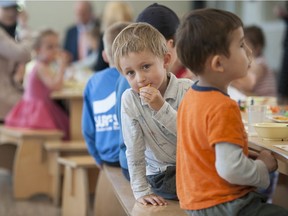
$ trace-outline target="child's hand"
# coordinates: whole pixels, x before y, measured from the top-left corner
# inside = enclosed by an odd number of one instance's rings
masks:
[[[149,105],[152,109],[156,111],[160,110],[160,109],[163,105],[165,101],[164,100],[161,94],[158,89],[155,88],[150,86],[146,86],[139,89],[139,93],[142,100],[149,104]]]
[[[276,158],[272,155],[270,151],[266,150],[262,150],[259,154],[259,157],[258,155],[257,160],[262,160],[265,164],[269,172],[273,172],[274,171],[278,168],[278,164]]]
[[[163,198],[159,196],[154,194],[149,194],[151,195],[148,195],[141,197],[137,199],[138,202],[144,205],[152,204],[154,206],[160,206],[167,205],[167,202]]]
[[[256,160],[258,158],[259,154],[258,152],[251,150],[249,150],[248,153],[248,157],[251,159]]]
[[[57,59],[60,67],[66,68],[69,64],[71,59],[71,57],[68,52],[62,50],[60,51],[59,52],[58,57]]]

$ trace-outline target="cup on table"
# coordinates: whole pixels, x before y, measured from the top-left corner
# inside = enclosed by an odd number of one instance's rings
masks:
[[[258,123],[262,123],[266,121],[266,117],[267,107],[266,105],[252,105],[248,106],[248,134],[249,136],[253,136],[257,135],[257,134],[254,127],[253,128],[253,124]]]

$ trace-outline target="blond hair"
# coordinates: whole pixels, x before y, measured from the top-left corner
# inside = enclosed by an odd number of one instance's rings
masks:
[[[115,2],[110,2],[106,3],[103,14],[102,19],[102,31],[104,31],[111,25],[119,21],[128,22],[132,22],[133,20],[133,10],[131,6],[128,3],[124,2],[119,1]]]
[[[119,33],[126,27],[131,23],[129,22],[117,22],[108,27],[105,31],[103,37],[104,49],[110,65],[112,64],[113,65],[112,49],[112,45],[114,40]]]
[[[162,34],[159,31],[149,24],[145,23],[135,23],[131,24],[121,31],[115,39],[112,46],[112,53],[115,65],[120,72],[122,71],[119,62],[121,57],[127,56],[131,52],[138,53],[144,51],[150,51],[154,55],[161,58],[164,58],[164,56],[168,51],[166,40]]]

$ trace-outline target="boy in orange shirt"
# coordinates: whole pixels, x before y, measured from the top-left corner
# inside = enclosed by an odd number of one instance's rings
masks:
[[[177,32],[177,53],[182,63],[199,77],[199,81],[192,85],[185,95],[178,110],[177,121],[177,149],[176,172],[177,193],[180,201],[181,208],[185,209],[189,215],[198,216],[202,215],[223,216],[284,215],[288,215],[288,211],[275,205],[265,203],[265,198],[253,191],[256,187],[269,187],[269,172],[277,170],[277,161],[269,151],[262,151],[251,160],[248,156],[247,136],[241,118],[240,111],[236,102],[229,98],[227,88],[231,81],[245,76],[251,63],[251,49],[245,44],[242,21],[237,16],[229,12],[215,9],[202,9],[189,12],[183,19]]]

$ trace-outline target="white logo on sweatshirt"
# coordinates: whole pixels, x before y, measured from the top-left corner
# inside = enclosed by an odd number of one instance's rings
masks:
[[[112,114],[107,114],[108,111],[115,106],[116,100],[116,93],[114,92],[104,99],[96,101],[93,102],[93,107],[94,115],[95,125],[97,132],[105,131],[118,130],[119,130],[119,125],[116,114],[110,113]]]

